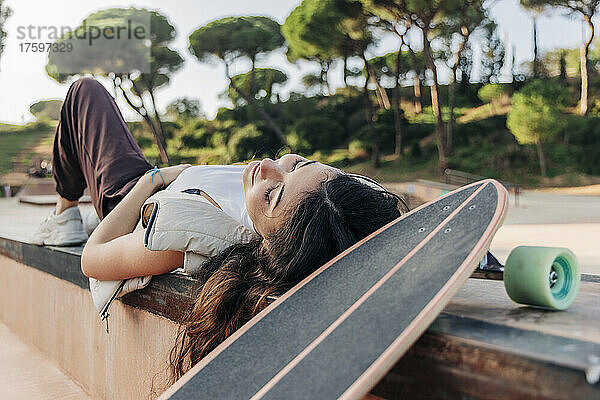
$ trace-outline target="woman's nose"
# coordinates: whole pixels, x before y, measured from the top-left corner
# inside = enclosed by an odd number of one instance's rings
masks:
[[[269,158],[265,158],[265,159],[261,161],[260,168],[261,179],[268,179],[281,180],[285,172],[279,165],[277,162]]]

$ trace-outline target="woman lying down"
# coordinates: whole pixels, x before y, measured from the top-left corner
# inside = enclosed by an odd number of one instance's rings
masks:
[[[81,257],[82,272],[88,277],[95,304],[104,320],[108,315],[108,307],[114,298],[146,286],[152,276],[166,273],[182,266],[187,273],[203,276],[206,281],[190,313],[182,324],[171,354],[172,379],[176,380],[225,339],[269,304],[269,298],[280,295],[345,249],[399,216],[406,208],[402,200],[373,181],[294,154],[288,154],[276,160],[253,161],[246,165],[180,165],[158,169],[152,168],[133,139],[113,99],[97,81],[86,77],[72,84],[63,105],[55,139],[53,171],[59,196],[57,205],[32,237],[33,244],[70,245],[87,241]],[[96,211],[101,221],[88,239],[77,204],[86,186],[89,191]]]

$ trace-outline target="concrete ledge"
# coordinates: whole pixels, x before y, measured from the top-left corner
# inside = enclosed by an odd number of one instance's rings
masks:
[[[175,321],[180,321],[192,307],[196,295],[202,286],[203,282],[181,273],[175,272],[153,277],[149,286],[144,289],[135,291],[121,298],[123,303]],[[64,247],[38,246],[0,237],[0,253],[20,263],[34,268],[76,285],[83,289],[89,289],[89,280],[81,271],[80,264],[80,258],[83,247]]]
[[[155,397],[152,392],[164,390],[167,374],[168,354],[174,342],[177,324],[165,318],[127,306],[118,300],[112,306],[109,321],[109,333],[106,332],[106,324],[100,321],[88,290],[58,277],[0,255],[0,319],[17,336],[55,364],[82,387],[94,399],[141,399]]]
[[[436,322],[386,375],[370,393],[386,399],[559,399],[563,400],[600,398],[600,386],[587,383],[583,369],[557,364],[551,361],[544,362],[534,355],[529,355],[488,343],[468,336],[456,336],[447,332],[448,328],[474,324],[468,327],[469,331],[495,336],[499,332],[496,326],[483,324],[479,321],[462,321],[452,318],[448,319],[443,315]],[[523,331],[515,330],[502,332],[509,335],[503,341],[517,340]],[[439,323],[447,326],[439,330]]]
[[[507,299],[500,282],[489,280],[493,276],[480,276],[486,280],[471,279],[420,339],[372,391],[373,395],[386,398],[495,398],[500,397],[553,399],[580,398],[600,398],[600,383],[587,383],[586,376],[594,378],[594,368],[600,368],[600,308],[596,307],[600,294],[598,279],[587,279],[572,310],[565,313],[554,313],[517,306]],[[88,291],[88,279],[79,271],[81,248],[40,247],[0,237],[0,318],[20,339],[36,348],[82,386],[92,398],[126,399],[155,397],[163,389],[167,374],[168,353],[173,345],[178,322],[187,313],[203,283],[184,274],[172,273],[155,277],[147,288],[131,293],[112,305],[108,332],[99,318]]]

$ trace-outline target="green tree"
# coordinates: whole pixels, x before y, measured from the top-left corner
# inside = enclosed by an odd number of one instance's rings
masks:
[[[412,54],[403,52],[400,47],[398,51],[388,53],[382,56],[372,58],[368,61],[372,67],[375,77],[379,81],[386,81],[393,82],[393,96],[392,100],[394,115],[394,125],[395,135],[394,154],[398,156],[402,155],[402,127],[404,119],[403,113],[400,107],[400,82],[407,78],[408,74],[412,72],[418,74],[419,72],[413,71],[412,64]],[[422,53],[417,53],[420,58],[422,64]]]
[[[253,124],[249,124],[235,129],[228,143],[228,151],[234,162],[249,160],[269,153],[268,152],[264,145],[263,133]]]
[[[580,109],[580,114],[587,115],[589,108],[589,69],[588,64],[591,45],[595,35],[595,28],[593,19],[597,12],[600,5],[600,0],[548,0],[551,6],[568,10],[568,13],[580,15],[588,26],[590,33],[584,45],[581,49],[580,58],[581,78]]]
[[[200,101],[196,99],[191,99],[184,97],[175,100],[168,105],[166,109],[166,113],[171,116],[176,120],[180,118],[187,119],[185,120],[195,118],[204,117],[201,107]]]
[[[537,148],[540,170],[543,176],[547,175],[546,161],[543,150],[542,144],[550,141],[565,128],[566,121],[562,116],[562,112],[569,102],[569,93],[567,88],[555,82],[537,80],[527,85],[512,96],[512,107],[507,118],[507,126],[520,144],[535,144]]]
[[[313,0],[303,0],[289,15],[280,29],[288,46],[286,55],[289,61],[294,63],[301,59],[317,62],[320,66],[320,79],[324,94],[331,94],[328,73],[331,65],[336,58],[341,56],[346,58],[351,54],[348,48],[341,49],[346,38],[340,27],[341,21],[344,17],[337,6],[334,0],[317,1]],[[344,62],[344,82],[348,81],[345,73],[348,71]]]
[[[488,21],[487,12],[484,7],[483,0],[469,0],[458,3],[458,7],[452,7],[444,10],[442,21],[439,28],[440,36],[444,44],[444,49],[447,54],[446,58],[451,71],[449,89],[449,104],[450,116],[447,126],[446,138],[447,152],[451,155],[453,148],[453,141],[455,121],[455,96],[457,72],[469,39],[474,32]]]
[[[281,28],[279,23],[270,18],[262,16],[256,16],[254,17],[246,17],[245,19],[248,23],[242,24],[240,33],[246,37],[246,42],[241,48],[242,52],[251,60],[251,83],[252,81],[250,96],[256,95],[258,89],[257,86],[256,60],[259,55],[267,53],[284,46],[284,39],[281,33]]]
[[[529,12],[532,17],[533,27],[533,39],[534,57],[532,65],[533,78],[539,78],[541,75],[541,66],[539,56],[538,45],[537,22],[538,19],[548,5],[551,0],[520,0],[520,5],[524,8]]]
[[[439,95],[439,86],[437,67],[435,63],[436,55],[433,53],[431,44],[434,39],[438,38],[440,22],[443,22],[444,15],[450,10],[458,8],[461,4],[461,0],[371,0],[373,4],[377,7],[383,8],[398,18],[407,14],[414,25],[421,30],[423,53],[427,68],[432,72],[433,83],[430,88],[432,105],[433,110],[436,120],[435,132],[437,141],[439,165],[441,171],[445,170],[448,164],[447,159],[441,103]]]
[[[255,97],[256,92],[254,88],[249,92],[245,92],[237,86],[231,75],[231,67],[234,62],[243,57],[250,59],[252,66],[252,72],[253,82],[256,82],[255,74],[256,70],[255,63],[258,56],[267,54],[283,45],[283,37],[281,36],[279,24],[268,17],[228,17],[213,21],[193,32],[189,37],[189,51],[201,62],[210,62],[216,58],[224,63],[226,76],[231,86],[239,95],[243,99],[261,115],[285,146],[289,147],[284,134],[274,120],[258,102]],[[256,84],[251,85],[255,88]]]
[[[360,0],[364,6],[366,11],[370,16],[371,24],[395,35],[399,40],[399,46],[396,52],[396,60],[394,69],[399,73],[402,69],[407,68],[399,65],[404,62],[402,58],[402,53],[405,48],[408,49],[410,57],[410,64],[414,72],[413,79],[414,103],[416,113],[422,113],[421,83],[424,77],[424,72],[426,68],[422,53],[415,51],[411,41],[410,33],[414,25],[412,17],[407,8],[405,2],[397,2],[386,0]],[[399,94],[399,88],[397,85],[394,93]]]
[[[65,34],[57,43],[71,44],[74,50],[70,53],[50,52],[46,70],[49,76],[61,83],[77,75],[88,73],[110,78],[116,91],[120,92],[129,106],[141,116],[153,134],[163,164],[170,164],[166,146],[166,138],[163,125],[156,104],[155,94],[157,89],[168,84],[172,75],[182,67],[184,61],[178,52],[168,47],[176,35],[176,31],[165,16],[157,12],[132,7],[127,9],[117,8],[102,10],[88,16],[74,32]],[[120,28],[127,29],[130,25],[142,29],[144,40],[113,39]],[[108,32],[114,37],[100,37],[92,45],[88,45],[88,35],[83,39],[78,39],[93,31]]]
[[[344,128],[328,113],[323,113],[314,114],[298,119],[292,126],[290,130],[290,134],[299,144],[304,152],[309,153],[317,151],[330,151],[344,142]]]
[[[55,120],[55,121],[59,119],[62,102],[61,100],[43,100],[32,104],[30,107],[30,112],[38,121],[45,120]]]
[[[370,60],[375,72],[375,79],[378,83],[381,76],[391,78],[394,83],[392,90],[392,101],[393,105],[395,138],[394,153],[396,156],[400,157],[402,153],[402,124],[401,117],[404,115],[400,108],[400,82],[403,71],[408,63],[402,61],[403,53],[403,47],[408,46],[412,54],[414,55],[408,40],[408,34],[411,24],[411,20],[405,13],[398,13],[398,9],[393,9],[389,10],[375,4],[370,0],[361,0],[366,13],[371,16],[370,20],[376,19],[371,23],[380,28],[397,36],[399,43],[398,50],[394,53],[389,53],[383,56]],[[420,81],[418,91],[415,81],[415,108],[417,108],[417,93],[420,97]],[[386,99],[380,92],[387,93],[384,91],[377,91],[380,104]],[[418,80],[418,73],[415,74]]]
[[[439,86],[437,69],[431,47],[432,37],[429,35],[434,31],[436,21],[443,12],[443,5],[449,6],[449,4],[445,4],[440,0],[420,0],[409,4],[408,8],[410,12],[414,17],[415,22],[422,32],[423,44],[423,51],[428,69],[432,72],[433,84],[431,87],[431,98],[433,111],[436,118],[436,133],[438,150],[439,168],[442,172],[448,167],[444,134],[444,125],[442,115],[441,102],[439,96]]]
[[[369,84],[372,80],[375,84],[383,103],[385,101],[383,95],[385,93],[375,76],[375,72],[368,59],[366,54],[369,47],[376,43],[368,20],[370,16],[366,11],[363,4],[347,0],[335,0],[335,4],[343,15],[339,25],[339,29],[345,37],[339,44],[340,54],[348,54],[357,55],[362,58],[364,65],[365,78],[363,88],[363,94],[365,105],[365,117],[369,128],[372,144],[371,158],[375,167],[380,167],[380,149],[379,136],[375,126],[375,115],[368,88]],[[385,108],[389,108],[389,100],[387,100],[388,106]]]
[[[8,6],[4,4],[4,0],[0,0],[0,60],[4,49],[5,42],[7,35],[6,31],[4,29],[6,21],[12,14],[12,10]]]
[[[503,43],[501,39],[498,35],[497,25],[494,21],[488,20],[486,23],[482,25],[482,35],[480,35],[479,41],[481,50],[480,71],[480,83],[494,83],[499,82],[505,59],[505,51]],[[541,62],[537,68],[542,68]]]
[[[258,68],[253,71],[233,76],[227,91],[227,95],[234,104],[239,104],[245,101],[234,88],[234,86],[244,93],[249,93],[255,90],[255,99],[262,100],[271,101],[275,85],[283,85],[288,79],[286,74],[280,70],[269,68]]]
[[[282,28],[282,32],[288,43],[288,59],[293,60],[301,58],[307,59],[331,61],[336,58],[346,59],[351,56],[358,56],[364,61],[366,76],[363,87],[363,95],[365,103],[365,116],[372,136],[372,158],[375,166],[379,166],[379,151],[378,138],[373,119],[374,113],[368,86],[371,81],[375,82],[372,69],[365,53],[374,40],[368,21],[369,16],[361,3],[350,0],[304,0],[289,15]],[[346,66],[344,66],[344,74],[346,79]]]

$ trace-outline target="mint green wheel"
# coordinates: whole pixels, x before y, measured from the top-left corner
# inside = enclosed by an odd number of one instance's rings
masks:
[[[573,302],[579,290],[580,278],[578,261],[573,253],[565,248],[559,248],[524,246],[514,248],[506,261],[503,279],[506,291],[511,299],[518,303],[552,309],[561,310],[567,309]]]

